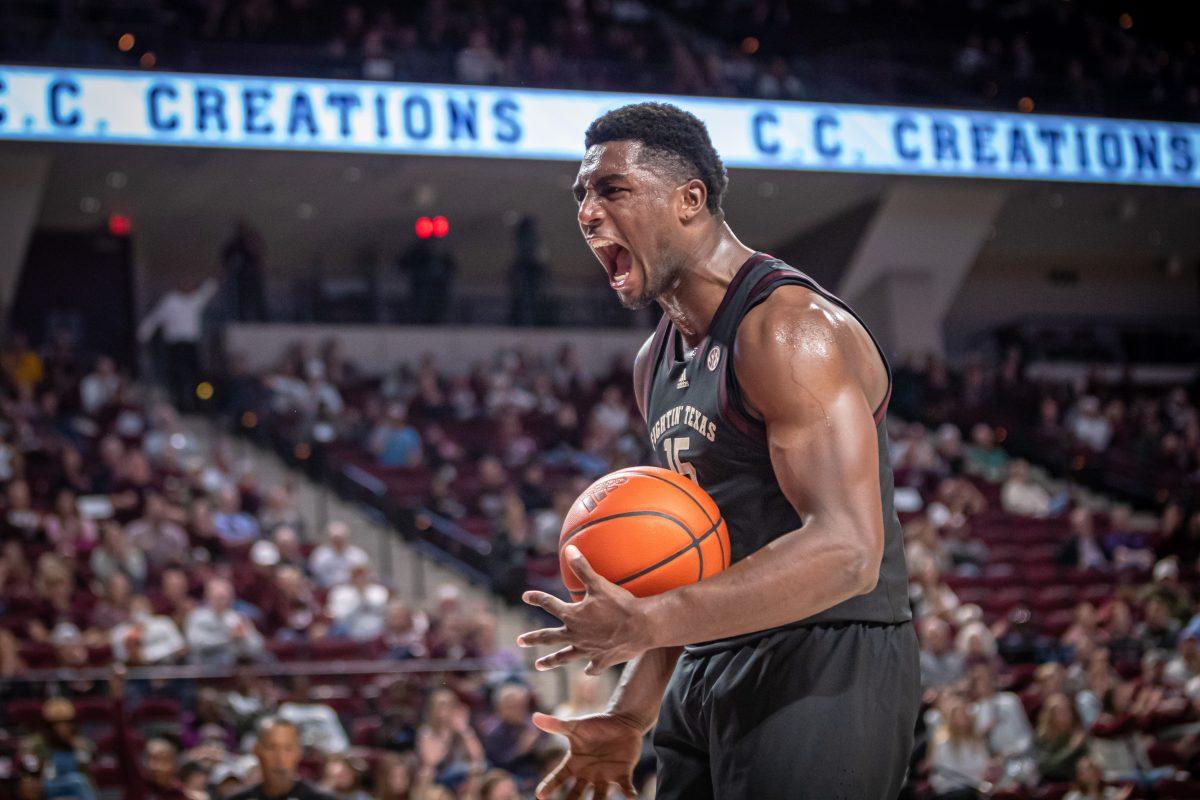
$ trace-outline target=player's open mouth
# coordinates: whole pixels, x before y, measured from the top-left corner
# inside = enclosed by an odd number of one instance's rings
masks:
[[[589,239],[588,243],[603,264],[608,274],[611,286],[615,289],[622,289],[632,269],[632,257],[630,252],[625,246],[605,237],[594,237]]]

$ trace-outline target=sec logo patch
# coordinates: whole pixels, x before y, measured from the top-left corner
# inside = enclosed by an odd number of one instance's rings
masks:
[[[706,364],[709,371],[714,371],[719,363],[720,355],[720,350],[719,346],[714,346],[709,352],[707,358],[707,362]]]

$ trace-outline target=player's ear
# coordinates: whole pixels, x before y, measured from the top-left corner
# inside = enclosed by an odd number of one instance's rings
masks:
[[[706,207],[707,197],[707,189],[703,181],[695,178],[680,186],[681,199],[679,210],[681,222],[689,222]]]

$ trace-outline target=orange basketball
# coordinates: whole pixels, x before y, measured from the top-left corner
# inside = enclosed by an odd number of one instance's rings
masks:
[[[601,575],[638,596],[649,596],[707,578],[729,567],[730,546],[726,524],[712,498],[692,480],[670,471],[648,465],[618,470],[599,479],[577,498],[564,522],[560,538],[560,566],[563,580],[573,599],[581,600],[585,592],[582,584],[567,563],[562,551],[570,543],[578,547],[592,567]]]

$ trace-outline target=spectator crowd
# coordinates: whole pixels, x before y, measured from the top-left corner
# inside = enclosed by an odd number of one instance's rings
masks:
[[[0,409],[0,795],[18,797],[224,798],[265,781],[273,794],[304,777],[314,797],[477,800],[525,797],[563,744],[532,727],[528,716],[537,702],[513,646],[497,641],[494,615],[447,584],[427,604],[407,601],[384,579],[348,524],[336,519],[320,530],[300,507],[294,482],[268,483],[237,456],[228,438],[210,446],[168,405],[154,401],[108,358],[82,361],[63,340],[41,352],[15,337],[0,355],[4,388]]]
[[[401,6],[368,0],[346,4],[322,0],[255,0],[243,3],[193,0],[184,3],[149,6],[114,2],[18,6],[0,28],[0,54],[23,59],[43,58],[202,70],[248,69],[378,79],[679,93],[763,98],[925,103],[1014,108],[1026,97],[1036,110],[1195,119],[1200,111],[1200,76],[1196,68],[1196,41],[1176,6],[1127,8],[1117,3],[1086,4],[1047,0],[959,3],[946,0],[827,0],[802,4],[732,0],[681,0],[553,3],[531,0],[494,4],[434,0]],[[127,32],[137,41],[121,51],[114,44]]]
[[[262,781],[299,780],[334,797],[498,798],[526,796],[563,744],[531,727],[528,713],[538,703],[510,646],[497,641],[495,617],[446,586],[425,604],[402,599],[340,519],[319,530],[300,507],[296,484],[269,484],[239,461],[228,439],[207,449],[170,406],[151,402],[110,359],[81,363],[62,342],[38,352],[17,337],[0,355],[5,383],[0,448],[4,500],[0,522],[0,691],[13,785],[32,798],[48,788],[87,798],[106,787],[136,785],[145,797],[226,796]],[[1104,798],[1200,796],[1200,536],[1200,513],[1186,483],[1159,483],[1153,497],[1132,497],[1070,465],[1079,451],[1098,458],[1141,443],[1195,459],[1196,405],[1188,388],[1102,390],[1097,385],[1057,386],[1024,379],[1024,366],[1012,355],[993,369],[974,361],[958,372],[940,364],[896,369],[890,449],[919,634],[924,701],[909,791],[916,797]],[[547,358],[510,350],[451,371],[430,356],[369,374],[332,339],[317,348],[298,342],[269,371],[252,372],[235,356],[205,409],[248,438],[277,448],[292,463],[379,506],[408,535],[431,545],[511,601],[527,584],[557,585],[556,543],[562,519],[581,487],[612,468],[652,460],[631,396],[629,364],[619,361],[597,378],[568,346]],[[396,663],[423,658],[455,659],[452,672],[338,674],[335,662]],[[580,713],[603,702],[595,684],[577,679],[568,709]],[[138,667],[187,665],[213,678],[147,677]],[[94,669],[63,675],[32,672],[54,665]],[[1172,468],[1194,478],[1197,462],[1181,459]],[[1061,470],[1053,442],[1073,454]],[[1036,446],[1017,453],[1027,428]]]

